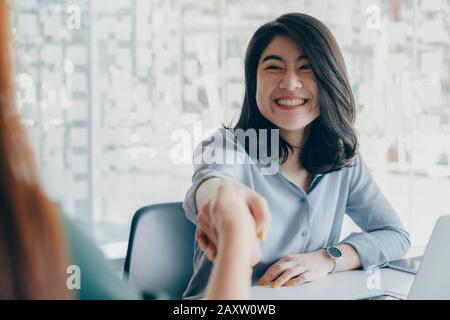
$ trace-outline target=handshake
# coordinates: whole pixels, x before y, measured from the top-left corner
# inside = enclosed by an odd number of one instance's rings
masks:
[[[267,234],[272,220],[268,205],[265,199],[251,189],[239,182],[220,178],[211,178],[202,183],[197,191],[196,200],[198,210],[196,239],[201,249],[213,263],[213,269],[208,284],[206,297],[212,299],[231,298],[248,298],[251,281],[252,267],[261,260],[261,242]],[[282,257],[271,265],[259,280],[258,285],[275,287],[298,285],[325,277],[335,268],[335,261],[330,258],[325,249],[320,249],[315,252],[292,254]],[[347,255],[354,256],[354,269],[360,265],[357,254],[350,245],[345,244],[338,247]]]
[[[260,243],[264,238],[268,231],[271,221],[271,215],[266,200],[257,193],[239,182],[227,180],[220,178],[211,178],[202,183],[199,188],[196,196],[198,211],[196,239],[200,247],[207,255],[208,259],[214,262],[220,253],[228,249],[230,242],[239,244],[239,250],[244,256],[249,258],[250,267],[258,263],[261,257]]]

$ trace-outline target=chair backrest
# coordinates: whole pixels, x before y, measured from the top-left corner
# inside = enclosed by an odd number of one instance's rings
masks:
[[[193,273],[193,265],[195,230],[195,225],[185,217],[181,202],[176,202],[146,206],[138,210],[133,217],[124,269],[124,275],[132,286],[144,293],[149,292],[162,291],[169,294],[171,298],[180,299]]]

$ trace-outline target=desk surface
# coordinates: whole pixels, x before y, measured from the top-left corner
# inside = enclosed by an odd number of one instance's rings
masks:
[[[286,300],[331,300],[354,299],[361,299],[385,293],[394,294],[402,298],[406,298],[412,285],[414,279],[414,275],[409,273],[399,271],[388,268],[379,269],[379,287],[373,277],[376,273],[359,270],[335,273],[317,281],[303,284],[298,286],[273,288],[269,287],[260,287],[256,286],[251,288],[251,298],[257,300],[277,300],[281,299]]]
[[[375,274],[369,271],[357,270],[335,273],[317,281],[303,284],[298,286],[273,288],[255,286],[251,288],[251,298],[257,300],[341,300],[362,299],[378,295],[387,294],[393,295],[402,299],[406,299],[412,286],[415,275],[410,273],[395,270],[388,268],[380,268],[379,287],[371,277]],[[405,257],[411,257],[423,255],[426,247],[413,247]]]

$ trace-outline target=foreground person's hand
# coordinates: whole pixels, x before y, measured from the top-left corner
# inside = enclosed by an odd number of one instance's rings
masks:
[[[242,184],[238,182],[223,180],[220,184],[214,197],[200,208],[197,221],[197,233],[196,237],[200,248],[207,253],[207,257],[213,262],[217,254],[218,242],[218,231],[224,222],[228,228],[232,226],[236,228],[235,224],[242,224],[241,228],[245,228],[248,232],[252,232],[259,240],[262,240],[267,232],[271,220],[271,216],[266,201],[259,194]],[[253,257],[252,261],[255,265],[260,258],[259,245],[258,240],[252,250]]]

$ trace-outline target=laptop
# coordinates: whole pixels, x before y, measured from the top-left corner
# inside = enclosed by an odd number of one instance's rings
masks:
[[[413,300],[428,300],[432,299],[441,300],[450,300],[450,216],[441,216],[436,223],[413,283],[408,295],[406,299]],[[367,298],[371,300],[400,300],[404,299],[402,295],[396,292],[396,289],[392,289],[381,295]],[[399,288],[398,292],[404,291]]]

